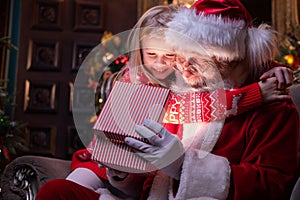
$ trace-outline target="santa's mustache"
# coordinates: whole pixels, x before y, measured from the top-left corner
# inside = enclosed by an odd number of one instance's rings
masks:
[[[207,81],[206,77],[199,75],[196,76],[198,77],[189,78],[185,78],[184,76],[184,78],[189,85],[190,83],[190,86],[196,89],[201,89],[201,88],[203,89],[207,87]]]
[[[214,76],[214,74],[219,74],[219,71],[215,64],[212,60],[201,59],[195,58],[190,58],[189,57],[188,62],[174,62],[173,65],[174,69],[180,71],[181,74],[185,73],[183,72],[188,72],[189,76],[187,77],[183,76],[183,79],[194,89],[200,90],[203,91],[213,90],[219,87],[220,80],[220,76]]]

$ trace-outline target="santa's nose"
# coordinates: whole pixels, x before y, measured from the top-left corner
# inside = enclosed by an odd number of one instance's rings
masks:
[[[188,78],[193,74],[188,70],[186,69],[185,68],[182,72],[183,77]]]

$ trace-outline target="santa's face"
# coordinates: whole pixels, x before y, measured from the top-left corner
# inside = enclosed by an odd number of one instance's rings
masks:
[[[142,49],[143,61],[144,65],[149,72],[156,78],[159,80],[163,80],[165,79],[175,71],[172,67],[172,63],[174,63],[176,57],[174,51],[173,52],[171,46],[167,45],[163,40],[159,39],[151,38],[153,39],[148,39],[143,41],[142,44]]]
[[[184,58],[185,57],[180,57],[177,61],[176,69],[180,71],[181,72],[184,79],[189,85],[195,89],[205,89],[210,90],[219,88],[217,87],[218,83],[221,82],[221,77],[219,72],[214,62],[210,58],[206,57],[202,57],[195,55],[194,55]]]

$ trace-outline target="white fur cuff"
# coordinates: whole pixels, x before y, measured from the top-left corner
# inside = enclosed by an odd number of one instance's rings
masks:
[[[228,160],[224,157],[219,156],[206,152],[194,149],[188,149],[186,152],[180,182],[179,188],[175,199],[181,200],[184,199],[200,199],[204,198],[213,199],[226,199],[229,191],[230,181],[230,175],[231,169]]]

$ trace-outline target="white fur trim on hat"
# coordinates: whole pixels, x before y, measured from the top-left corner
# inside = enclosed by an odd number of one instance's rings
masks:
[[[222,59],[233,60],[240,60],[246,57],[250,60],[250,64],[253,69],[254,74],[260,73],[266,69],[262,65],[266,64],[269,61],[275,58],[278,52],[276,44],[276,32],[264,23],[257,28],[247,26],[244,20],[237,20],[225,19],[220,16],[214,15],[206,15],[201,11],[198,15],[195,9],[181,8],[173,16],[175,17],[167,24],[169,28],[166,32],[166,41],[181,50],[196,51],[208,56],[215,56]]]
[[[245,45],[247,33],[247,28],[243,20],[224,20],[221,16],[211,15],[206,15],[202,13],[197,14],[195,10],[196,9],[180,8],[178,12],[174,14],[174,18],[166,25],[172,30],[167,31],[166,36],[166,41],[176,46],[180,49],[186,49],[187,45],[188,44],[186,40],[178,40],[178,37],[182,34],[190,38],[193,42],[188,42],[191,43],[196,42],[205,49],[208,56],[213,56],[230,60],[239,60],[244,58],[246,52]]]

